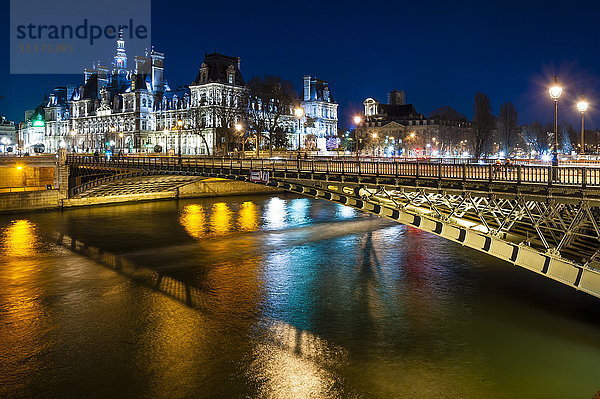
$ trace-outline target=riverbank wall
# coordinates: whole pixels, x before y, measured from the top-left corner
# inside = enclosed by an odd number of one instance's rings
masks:
[[[47,210],[68,208],[84,206],[92,206],[144,201],[167,200],[193,198],[231,196],[282,193],[281,189],[239,181],[219,179],[207,179],[191,183],[168,191],[106,196],[77,198],[67,198],[58,190],[29,191],[8,193],[0,193],[0,213],[25,212],[39,210]]]

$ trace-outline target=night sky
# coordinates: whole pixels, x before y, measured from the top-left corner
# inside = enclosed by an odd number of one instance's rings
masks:
[[[583,93],[591,103],[587,127],[600,127],[600,113],[594,110],[594,103],[600,104],[600,64],[599,35],[600,5],[593,1],[565,2],[543,2],[505,1],[495,5],[485,1],[467,2],[435,1],[357,2],[297,1],[293,2],[223,1],[153,1],[152,40],[156,49],[166,54],[166,76],[172,88],[189,83],[194,79],[205,53],[215,51],[242,57],[242,71],[246,80],[256,75],[278,75],[293,82],[300,92],[303,74],[309,74],[330,81],[334,96],[340,105],[340,127],[350,126],[352,114],[362,110],[362,101],[369,96],[385,102],[387,92],[393,89],[406,90],[408,101],[424,114],[442,106],[449,105],[471,118],[474,93],[481,91],[489,95],[496,114],[502,102],[514,102],[519,112],[521,123],[537,120],[551,121],[552,106],[545,89],[554,74],[558,74],[565,88],[561,104],[561,119],[578,123],[574,102]],[[47,89],[57,85],[82,83],[83,75],[8,75],[8,58],[3,56],[0,68],[1,86],[0,114],[18,121],[22,119],[24,110],[38,105]],[[8,1],[2,0],[3,46],[8,47]],[[112,54],[98,54],[97,59],[110,61]]]

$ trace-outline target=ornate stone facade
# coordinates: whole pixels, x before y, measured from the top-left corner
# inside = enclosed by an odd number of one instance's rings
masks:
[[[151,152],[188,155],[213,154],[217,151],[230,151],[223,137],[247,116],[248,92],[240,68],[240,58],[214,53],[206,55],[194,81],[188,86],[175,90],[171,89],[164,75],[164,54],[153,49],[145,55],[134,57],[134,66],[130,69],[124,41],[120,34],[116,44],[116,52],[110,68],[97,63],[84,71],[84,84],[78,87],[57,87],[47,97],[42,105],[28,115],[20,130],[23,148],[27,151],[57,152],[60,147],[75,152],[96,152],[111,151],[115,153]],[[305,145],[312,136],[324,150],[325,137],[337,135],[337,105],[333,100],[327,82],[306,76],[304,82],[304,95],[301,104],[306,112],[301,121],[294,117],[292,110],[281,116],[280,125],[291,137],[301,132]],[[297,142],[291,138],[290,143]]]

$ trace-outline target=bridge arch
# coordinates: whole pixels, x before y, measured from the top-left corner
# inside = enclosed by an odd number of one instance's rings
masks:
[[[561,170],[520,168],[514,180],[495,178],[489,165],[475,165],[470,179],[465,175],[473,165],[427,165],[393,162],[383,164],[359,161],[247,160],[226,158],[148,159],[123,158],[103,163],[97,167],[113,168],[124,173],[152,173],[170,175],[213,177],[242,181],[279,188],[294,193],[338,203],[423,230],[506,261],[600,298],[600,228],[600,170]],[[96,161],[85,157],[70,157],[69,162],[70,167],[93,166]],[[542,182],[529,184],[522,181],[533,173],[537,173]],[[555,176],[555,172],[563,173],[563,182],[548,181],[549,176]],[[444,176],[444,168],[457,175]],[[580,184],[572,184],[576,179]]]

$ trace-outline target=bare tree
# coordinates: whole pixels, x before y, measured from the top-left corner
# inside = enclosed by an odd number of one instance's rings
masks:
[[[249,96],[248,101],[248,121],[250,128],[256,132],[257,136],[265,135],[269,143],[269,150],[272,155],[273,146],[282,146],[287,145],[287,139],[284,128],[281,124],[283,115],[289,115],[292,109],[298,102],[298,98],[291,83],[275,76],[253,77],[248,83]]]
[[[224,99],[222,103],[215,107],[213,111],[216,124],[215,133],[215,150],[226,153],[231,150],[232,144],[236,145],[241,142],[242,136],[242,132],[238,132],[235,128],[235,123],[245,120],[245,105],[235,107],[234,104],[226,104]],[[240,100],[240,104],[244,104]]]
[[[521,131],[521,136],[525,143],[530,149],[540,153],[549,149],[549,139],[548,132],[552,131],[553,127],[551,124],[543,125],[538,121],[529,124],[524,126]]]
[[[501,144],[503,152],[508,156],[517,144],[519,136],[518,115],[517,111],[514,105],[509,102],[501,105],[497,123],[497,128],[498,138]]]
[[[206,127],[206,111],[199,108],[191,108],[189,116],[190,116],[190,125],[188,130],[193,134],[200,136],[205,147],[207,155],[210,155],[210,147],[206,139],[205,129]]]
[[[435,110],[430,113],[429,118],[434,119],[440,120],[455,121],[459,121],[466,122],[466,117],[462,114],[457,111],[453,108],[449,106],[443,106]]]
[[[476,158],[480,158],[488,151],[495,124],[495,118],[491,111],[490,99],[486,94],[478,92],[475,96],[474,114],[472,126],[472,141],[471,145]]]

